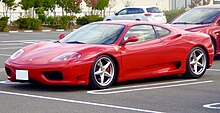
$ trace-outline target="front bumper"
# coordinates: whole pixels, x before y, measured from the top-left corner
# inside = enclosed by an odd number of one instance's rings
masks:
[[[25,82],[29,82],[34,81],[39,82],[43,84],[52,85],[87,85],[89,80],[88,81],[91,65],[93,64],[83,63],[85,64],[69,65],[63,65],[65,64],[59,65],[61,64],[53,65],[27,65],[21,64],[23,65],[13,63],[9,61],[6,61],[5,63],[5,67],[7,74],[7,78],[11,81],[15,82],[21,80],[16,80],[16,70],[27,70],[28,72],[28,80]],[[45,77],[45,72],[57,72],[61,73],[62,77],[62,79],[58,79],[54,80],[50,79],[46,76]],[[51,76],[53,76],[52,74]]]

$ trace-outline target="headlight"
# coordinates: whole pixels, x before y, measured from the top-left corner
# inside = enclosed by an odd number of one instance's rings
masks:
[[[77,59],[79,59],[81,56],[81,54],[77,52],[68,52],[70,53],[65,53],[52,59],[51,62],[55,62],[66,61]]]
[[[14,60],[15,59],[19,57],[19,56],[25,52],[23,51],[25,50],[21,49],[17,51],[12,55],[11,54],[10,59]]]

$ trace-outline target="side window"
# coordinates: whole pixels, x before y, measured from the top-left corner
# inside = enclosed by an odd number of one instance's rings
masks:
[[[170,34],[170,31],[164,28],[156,26],[154,26],[154,28],[158,37],[162,37],[166,36]]]
[[[156,39],[156,35],[154,30],[152,26],[150,25],[138,25],[131,27],[127,32],[124,37],[124,40],[127,40],[129,36],[135,36],[139,38],[140,39],[136,42],[128,43],[129,44],[139,43],[152,40]]]
[[[144,10],[140,8],[128,8],[128,14],[137,14],[144,13]]]
[[[119,10],[118,15],[125,15],[129,12],[128,11],[127,9],[124,9],[120,11]]]
[[[160,13],[162,12],[158,9],[160,8],[154,7],[150,7],[152,8],[148,8],[146,9],[148,13]]]

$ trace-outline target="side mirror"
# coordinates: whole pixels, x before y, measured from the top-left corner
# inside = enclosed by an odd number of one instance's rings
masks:
[[[60,34],[59,37],[61,39],[62,39],[66,36],[64,34]]]
[[[134,36],[129,36],[127,40],[123,41],[122,44],[123,46],[127,44],[129,42],[137,42],[139,40],[138,37]]]
[[[119,13],[115,13],[116,17],[118,14]]]

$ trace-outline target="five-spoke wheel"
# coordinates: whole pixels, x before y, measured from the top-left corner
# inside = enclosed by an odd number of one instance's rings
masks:
[[[207,60],[207,55],[204,50],[200,47],[196,47],[192,49],[188,57],[186,65],[186,72],[183,76],[187,78],[199,78],[204,74],[206,70]]]
[[[114,81],[115,80],[116,70],[115,64],[113,60],[108,56],[107,55],[103,55],[99,57],[95,60],[95,61],[92,67],[90,74],[90,86],[93,88],[99,89],[106,88],[110,87]]]

